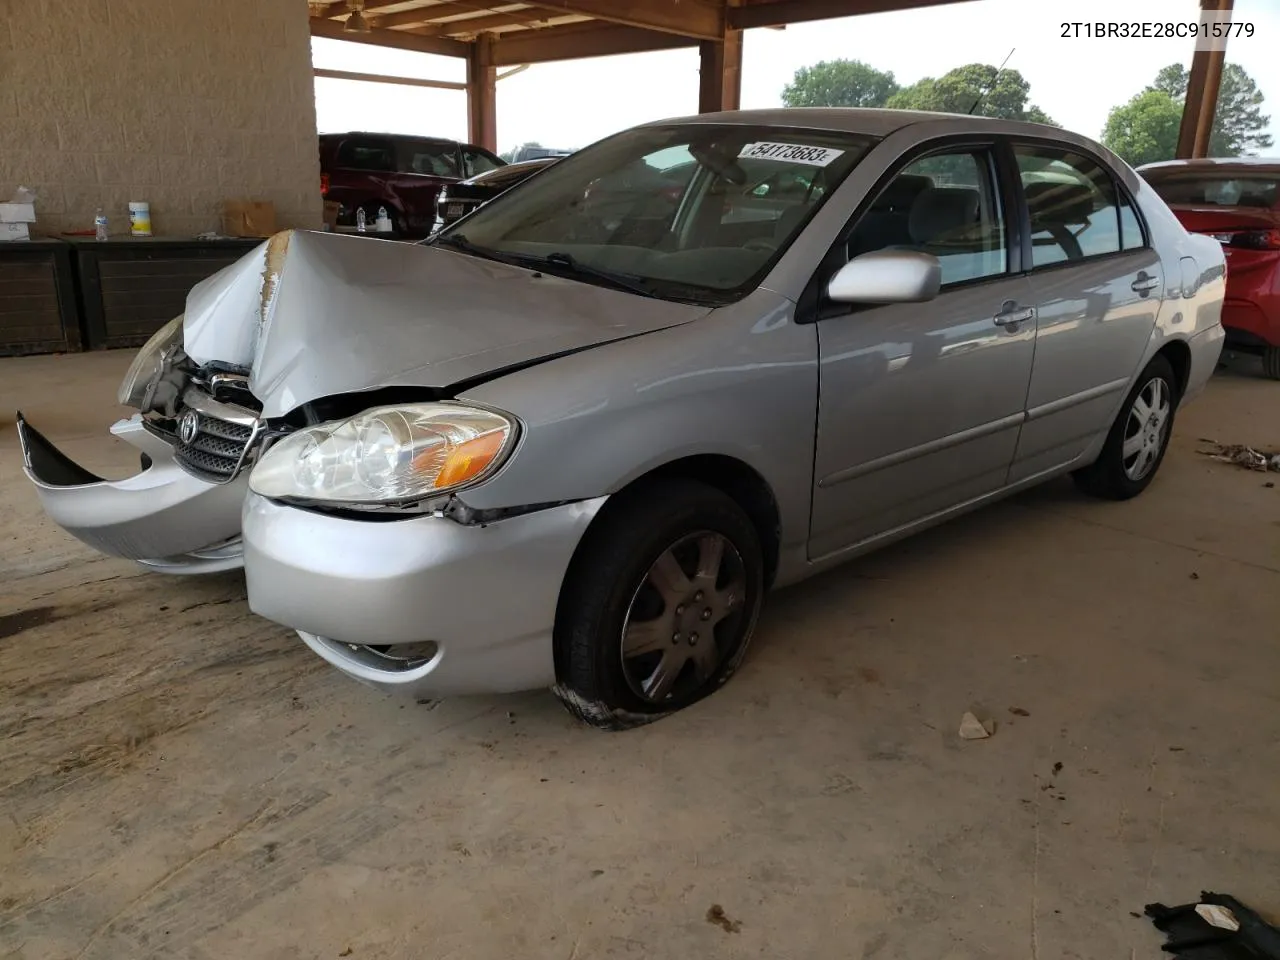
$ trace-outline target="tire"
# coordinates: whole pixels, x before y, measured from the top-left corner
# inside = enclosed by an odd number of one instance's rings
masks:
[[[764,566],[758,532],[738,504],[721,491],[693,480],[671,479],[652,482],[617,496],[589,530],[568,571],[558,606],[554,638],[558,681],[554,691],[573,716],[596,728],[618,730],[646,723],[683,708],[712,693],[731,677],[743,658],[758,617],[764,590]],[[709,576],[719,543],[716,578]]]
[[[1136,380],[1110,430],[1098,459],[1092,464],[1075,472],[1072,477],[1082,491],[1094,497],[1115,500],[1126,500],[1138,495],[1151,483],[1161,464],[1167,450],[1179,399],[1177,381],[1172,366],[1164,356],[1156,355]],[[1159,415],[1160,404],[1152,405],[1157,398],[1163,404],[1164,414]],[[1156,415],[1156,419],[1142,414],[1144,408]]]
[[[1271,379],[1280,380],[1280,346],[1268,346],[1263,349],[1262,357],[1263,371],[1265,376]]]

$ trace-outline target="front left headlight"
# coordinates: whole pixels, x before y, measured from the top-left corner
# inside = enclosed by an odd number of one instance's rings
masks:
[[[373,408],[345,421],[314,426],[296,431],[270,448],[251,472],[250,489],[264,497],[334,504],[387,505],[411,503],[479,482],[498,470],[517,437],[515,419],[497,412],[450,401]]]
[[[118,403],[147,412],[150,398],[148,394],[162,373],[164,366],[164,356],[167,351],[183,343],[183,315],[179,315],[161,328],[143,345],[135,356],[118,390]]]

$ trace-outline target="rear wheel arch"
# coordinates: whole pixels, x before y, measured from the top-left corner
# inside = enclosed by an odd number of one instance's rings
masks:
[[[1192,359],[1190,348],[1184,340],[1171,340],[1158,350],[1155,356],[1164,356],[1173,369],[1179,399],[1185,394],[1189,381]]]

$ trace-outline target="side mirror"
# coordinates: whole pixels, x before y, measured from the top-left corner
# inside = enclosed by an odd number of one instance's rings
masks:
[[[830,300],[843,303],[883,304],[927,301],[937,297],[941,283],[941,265],[936,256],[920,252],[903,250],[881,250],[867,253],[854,258],[838,270],[828,284],[826,292]]]

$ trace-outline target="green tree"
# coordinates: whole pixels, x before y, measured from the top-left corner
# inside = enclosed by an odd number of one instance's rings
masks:
[[[1128,103],[1115,107],[1110,111],[1102,137],[1104,144],[1132,166],[1172,159],[1175,153],[1182,112],[1181,103],[1163,89],[1151,87],[1133,97]]]
[[[861,61],[841,59],[821,62],[797,70],[792,82],[786,85],[782,93],[782,103],[788,107],[881,107],[900,89],[892,72],[881,71]]]
[[[978,115],[1053,124],[1053,120],[1037,106],[1028,104],[1030,85],[1017,70],[1009,69],[1000,72],[996,66],[975,63],[956,68],[938,78],[926,77],[893,95],[886,105],[891,108],[936,111]]]
[[[1229,63],[1224,66],[1214,125],[1210,134],[1209,155],[1217,157],[1231,157],[1255,154],[1273,145],[1273,139],[1266,132],[1271,118],[1261,112],[1265,98],[1250,75],[1239,64]],[[1184,103],[1189,80],[1188,70],[1181,64],[1172,64],[1160,70],[1150,89],[1165,93],[1180,106]],[[1169,158],[1174,155],[1171,148]]]

